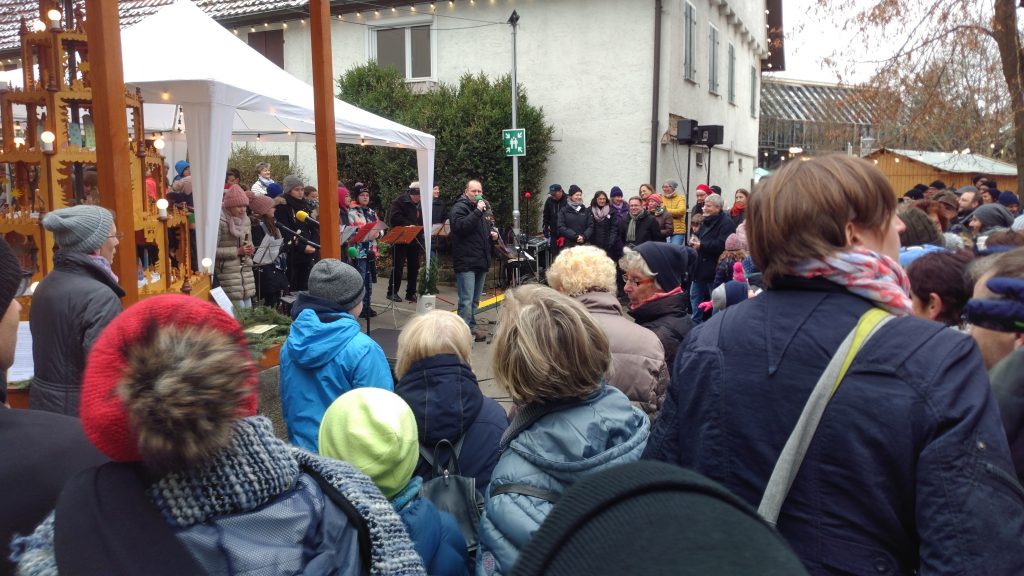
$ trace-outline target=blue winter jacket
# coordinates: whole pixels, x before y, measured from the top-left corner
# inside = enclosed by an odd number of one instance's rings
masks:
[[[387,360],[381,347],[361,331],[358,321],[351,315],[336,309],[334,303],[303,293],[296,300],[292,308],[293,321],[290,333],[280,352],[280,373],[282,412],[287,426],[290,442],[294,445],[314,452],[318,451],[318,431],[324,412],[335,399],[348,390],[361,387],[375,387],[393,390],[393,381]]]
[[[813,574],[1024,574],[1024,493],[1015,479],[1005,436],[978,348],[970,337],[930,321],[901,316],[885,326],[860,351],[826,409],[782,509],[777,527]],[[837,347],[871,303],[825,280],[780,279],[771,290],[728,309],[693,330],[677,358],[668,395],[645,452],[645,457],[674,463],[710,477],[756,508],[778,457],[812,389]]]
[[[413,544],[423,563],[428,574],[442,576],[469,575],[468,554],[466,542],[456,521],[450,514],[439,511],[429,499],[419,497],[417,493],[422,485],[422,479],[415,477],[407,487],[393,502],[397,512],[405,527]]]
[[[481,525],[476,571],[477,575],[510,574],[521,550],[554,506],[547,500],[516,493],[506,493],[490,497],[497,487],[515,483],[558,494],[562,493],[579,480],[612,467],[638,460],[645,447],[650,431],[648,418],[642,410],[633,406],[622,392],[605,384],[597,391],[583,399],[528,405],[518,412],[502,440],[500,459],[493,472]]]
[[[509,423],[504,409],[494,400],[483,395],[475,375],[470,368],[455,355],[447,354],[423,359],[413,364],[396,385],[395,392],[409,404],[415,414],[421,442],[431,453],[440,440],[447,439],[454,445],[464,436],[463,443],[459,457],[460,475],[468,477],[475,477],[478,490],[485,491],[498,460],[498,450],[501,437]],[[429,480],[432,476],[432,467],[421,456],[414,474]],[[449,457],[447,449],[437,453],[442,463],[447,462]]]

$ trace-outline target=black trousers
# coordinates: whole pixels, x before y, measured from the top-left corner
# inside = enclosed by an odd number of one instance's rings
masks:
[[[403,277],[403,270],[407,271],[406,299],[411,299],[415,296],[420,264],[420,247],[416,241],[409,244],[401,244],[393,245],[393,273],[388,286],[388,295],[394,295],[400,293]]]

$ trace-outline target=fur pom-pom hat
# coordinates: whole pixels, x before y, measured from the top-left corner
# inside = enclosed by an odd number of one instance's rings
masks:
[[[83,379],[80,416],[86,435],[98,449],[115,461],[124,462],[141,461],[157,471],[170,472],[202,464],[230,444],[234,427],[238,419],[256,414],[258,393],[256,373],[240,325],[217,306],[199,299],[182,295],[162,295],[145,299],[127,309],[108,325],[92,347]]]

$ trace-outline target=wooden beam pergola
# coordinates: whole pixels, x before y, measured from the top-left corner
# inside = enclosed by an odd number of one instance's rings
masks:
[[[92,111],[95,128],[98,182],[101,206],[112,207],[117,231],[124,235],[118,247],[113,267],[126,294],[122,302],[127,306],[137,302],[139,295],[137,281],[135,230],[133,212],[131,170],[132,155],[129,147],[127,117],[125,111],[125,95],[119,14],[117,2],[106,0],[86,0],[87,17],[85,27],[89,40],[93,104]]]

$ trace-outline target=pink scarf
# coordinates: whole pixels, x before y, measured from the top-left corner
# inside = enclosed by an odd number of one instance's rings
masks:
[[[824,258],[808,260],[795,267],[795,274],[805,278],[823,278],[843,286],[852,293],[870,300],[880,307],[897,316],[911,315],[912,309],[909,280],[903,269],[889,257],[863,248],[853,248]]]

